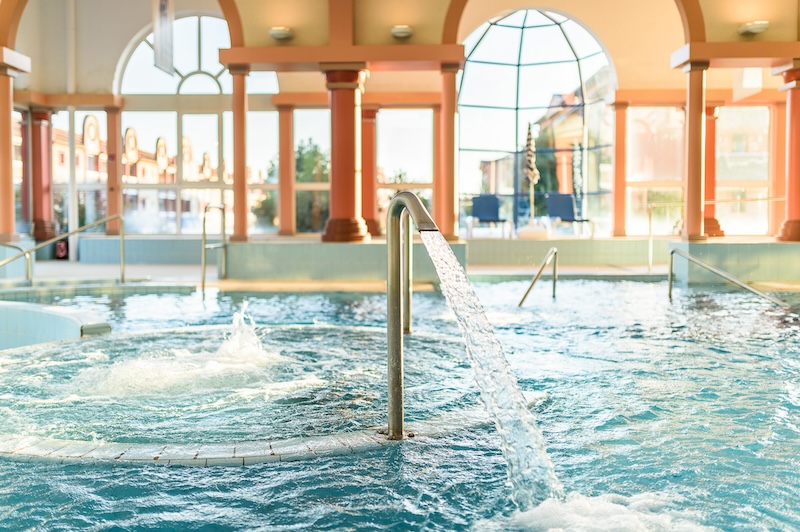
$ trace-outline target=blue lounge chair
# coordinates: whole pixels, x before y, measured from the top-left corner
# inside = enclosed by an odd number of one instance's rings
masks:
[[[472,198],[472,205],[471,218],[468,223],[468,238],[472,236],[472,230],[474,226],[480,223],[492,224],[502,224],[503,235],[505,238],[506,226],[509,226],[508,238],[511,238],[511,230],[509,220],[500,216],[500,199],[497,195],[491,194],[482,194]]]
[[[590,224],[590,237],[594,238],[594,224],[589,218],[576,218],[576,208],[574,194],[554,193],[545,194],[548,215],[552,225],[563,223],[569,224],[574,228],[576,223],[580,227],[584,224]]]

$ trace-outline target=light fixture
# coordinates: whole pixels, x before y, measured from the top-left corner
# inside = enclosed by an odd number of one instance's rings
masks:
[[[769,21],[763,20],[757,20],[741,24],[738,29],[738,33],[743,36],[752,36],[761,33],[765,31],[769,28]]]
[[[283,26],[277,26],[275,27],[271,27],[269,31],[270,36],[276,40],[280,41],[289,40],[293,38],[293,32],[291,28]]]
[[[394,25],[391,29],[391,34],[394,38],[399,39],[406,39],[410,37],[413,33],[413,29],[408,25]]]

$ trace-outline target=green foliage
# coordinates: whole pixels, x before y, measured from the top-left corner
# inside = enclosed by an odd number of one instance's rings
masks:
[[[276,204],[274,194],[272,191],[265,191],[264,197],[254,205],[251,209],[252,214],[256,216],[256,224],[261,227],[270,227],[274,225],[274,221],[277,214]]]

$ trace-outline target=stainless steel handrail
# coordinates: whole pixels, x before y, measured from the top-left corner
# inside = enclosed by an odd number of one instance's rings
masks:
[[[551,247],[548,251],[540,267],[531,282],[527,290],[520,301],[517,307],[521,307],[535,284],[541,276],[543,271],[548,264],[553,260],[553,273],[552,278],[553,282],[552,291],[552,297],[556,298],[556,288],[558,265],[558,260],[557,256],[558,252],[557,248]]]
[[[201,291],[205,291],[206,265],[207,258],[206,253],[207,249],[222,249],[221,266],[221,277],[226,279],[227,275],[226,246],[226,210],[224,204],[210,204],[205,206],[203,217],[201,244]],[[222,230],[221,228],[222,242],[219,244],[206,244],[206,224],[207,214],[210,209],[217,209],[221,210],[222,216]]]
[[[788,308],[792,305],[752,287],[728,273],[707,263],[688,253],[679,249],[672,249],[670,252],[670,257],[668,275],[669,299],[672,300],[673,269],[674,255],[677,254],[719,276],[734,284],[768,300],[780,306]]]
[[[419,198],[411,192],[403,191],[394,196],[390,202],[387,213],[387,242],[388,256],[387,289],[387,355],[388,377],[388,438],[394,440],[404,439],[403,426],[404,408],[403,399],[403,335],[406,330],[410,331],[411,314],[410,309],[411,262],[410,258],[411,240],[409,216],[413,219],[418,231],[435,231],[439,230]]]
[[[26,281],[32,284],[32,256],[30,252],[26,250],[19,246],[2,242],[0,242],[0,246],[2,246],[10,248],[15,249],[22,253],[26,260]]]
[[[101,219],[50,239],[40,243],[24,251],[13,256],[0,261],[0,267],[4,266],[22,257],[27,253],[31,253],[49,245],[53,244],[65,238],[85,231],[91,228],[108,222],[114,220],[120,220],[120,283],[125,283],[125,265],[124,242],[124,220],[122,215],[116,214]]]
[[[686,203],[681,201],[679,202],[655,202],[647,204],[648,212],[648,272],[652,272],[653,260],[653,232],[652,228],[653,218],[653,210],[657,207],[669,207],[682,206]],[[772,202],[781,201],[785,201],[786,197],[768,197],[766,198],[755,198],[733,199],[709,200],[704,201],[704,205],[711,205],[727,203],[744,203],[760,201],[767,201]]]

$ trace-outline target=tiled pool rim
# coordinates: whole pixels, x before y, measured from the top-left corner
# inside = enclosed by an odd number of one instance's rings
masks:
[[[94,442],[0,433],[0,459],[26,462],[33,461],[63,463],[117,464],[134,465],[164,465],[206,467],[215,466],[244,466],[263,463],[306,460],[329,456],[354,454],[396,444],[397,440],[388,440],[378,427],[364,430],[312,437],[208,444],[194,443],[183,444],[151,443]],[[402,441],[419,442],[447,435],[461,430],[478,428],[490,424],[488,415],[481,404],[426,420],[407,422],[406,427],[407,438]],[[546,399],[544,392],[523,392],[530,408],[534,407]]]

